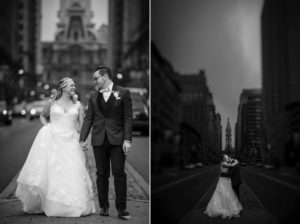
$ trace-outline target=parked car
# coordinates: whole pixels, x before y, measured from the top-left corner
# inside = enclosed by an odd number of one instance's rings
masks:
[[[11,125],[12,123],[12,112],[8,107],[6,103],[6,101],[0,101],[0,122],[5,124],[7,125]]]
[[[13,117],[26,117],[27,113],[26,108],[27,103],[24,101],[20,103],[15,105],[13,108]]]
[[[200,162],[193,164],[197,167],[203,167],[204,166],[203,163]]]
[[[197,167],[193,164],[189,163],[190,164],[186,164],[184,167],[184,169],[189,170],[195,169]]]
[[[270,164],[265,164],[263,167],[264,169],[269,170],[273,170],[274,168],[274,166]]]
[[[245,162],[240,162],[239,165],[243,167],[244,167],[248,164]]]
[[[133,116],[133,131],[143,133],[141,134],[148,135],[149,133],[149,112],[146,95],[147,91],[145,88],[129,88],[132,100]]]
[[[35,118],[39,117],[48,101],[46,100],[41,100],[39,101],[34,101],[28,104],[27,103],[26,110],[26,111],[28,115],[29,120],[33,120]]]

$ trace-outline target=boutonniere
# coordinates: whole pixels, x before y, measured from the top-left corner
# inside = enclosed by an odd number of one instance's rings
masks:
[[[120,92],[118,91],[113,91],[113,94],[116,99],[117,100],[121,99],[119,95],[120,95]]]
[[[76,94],[75,93],[72,97],[73,102],[76,103],[78,99],[78,95]]]

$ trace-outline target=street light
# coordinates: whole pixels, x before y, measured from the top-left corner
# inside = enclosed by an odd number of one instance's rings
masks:
[[[123,79],[123,75],[120,73],[118,73],[117,76],[118,79]]]
[[[18,72],[19,75],[23,75],[24,74],[24,70],[23,69],[19,69]]]
[[[31,92],[30,90],[30,95],[33,96],[35,95],[35,91],[33,89]]]

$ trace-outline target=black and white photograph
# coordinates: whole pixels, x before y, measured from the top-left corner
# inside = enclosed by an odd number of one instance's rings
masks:
[[[177,224],[204,224],[217,223],[248,224],[299,223],[300,179],[300,69],[299,65],[300,53],[300,2],[295,0],[151,0],[151,7],[151,223]]]
[[[149,45],[150,41],[149,22],[150,1],[146,0],[11,0],[0,2],[0,173],[0,223],[12,224],[69,223],[116,223],[149,224],[150,216],[150,130],[150,82]]]
[[[42,223],[73,224],[101,223],[106,224],[283,224],[300,223],[300,214],[300,1],[296,0],[48,0],[7,0],[0,3],[0,224],[38,224]]]

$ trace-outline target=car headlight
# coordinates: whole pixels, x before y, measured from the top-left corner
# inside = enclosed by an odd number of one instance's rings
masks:
[[[36,114],[36,110],[35,109],[31,109],[30,113],[31,115],[35,115]]]
[[[23,108],[21,111],[22,116],[23,115],[27,114],[26,113],[26,112]]]
[[[7,110],[3,110],[2,114],[3,113],[5,116],[7,114]]]

